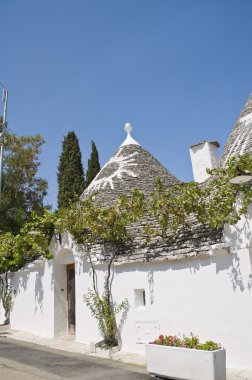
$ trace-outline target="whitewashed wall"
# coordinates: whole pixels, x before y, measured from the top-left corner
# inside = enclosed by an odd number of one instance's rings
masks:
[[[252,304],[252,246],[251,242],[252,232],[252,218],[244,219],[235,226],[225,228],[225,242],[231,245],[231,252],[213,255],[207,258],[196,258],[188,260],[154,263],[123,265],[114,267],[112,291],[116,305],[126,298],[129,302],[129,309],[118,320],[120,335],[119,339],[122,350],[133,352],[144,352],[144,342],[149,342],[160,334],[196,334],[203,340],[211,339],[221,343],[227,350],[227,367],[252,369],[252,331],[251,326]],[[92,286],[92,275],[90,266],[83,253],[75,251],[71,241],[65,241],[61,247],[54,247],[55,258],[43,266],[31,268],[15,274],[13,287],[16,291],[11,319],[11,328],[46,336],[67,335],[66,271],[66,265],[75,261],[76,269],[76,341],[87,343],[101,338],[96,322],[83,301],[83,296]],[[135,304],[134,289],[144,289],[146,294],[146,306],[137,308]],[[97,270],[100,290],[103,288],[105,265],[98,265]]]
[[[129,308],[126,319],[117,318],[121,333],[120,338],[123,351],[144,353],[144,345],[136,342],[147,342],[151,341],[160,334],[190,334],[191,331],[203,340],[213,340],[221,343],[227,350],[227,366],[235,368],[243,368],[252,369],[252,333],[251,328],[252,302],[251,288],[252,284],[251,257],[249,249],[242,249],[233,253],[214,256],[210,258],[198,259],[170,263],[127,265],[115,268],[113,283],[113,296],[116,304],[127,298],[129,302]],[[87,271],[88,265],[84,264],[85,270],[78,275],[77,296],[77,308],[78,312],[76,341],[87,343],[98,336],[96,325],[82,301],[83,294],[91,284],[91,278]],[[146,307],[135,308],[134,289],[145,289],[146,295]],[[99,275],[103,280],[102,266]]]
[[[53,260],[45,261],[41,260],[30,264],[13,275],[13,295],[14,305],[11,314],[11,328],[32,333],[51,338],[62,335],[67,335],[68,324],[67,319],[67,288],[66,265],[74,262],[74,258],[75,250],[72,251],[72,242],[68,235],[63,240],[62,246],[57,242],[51,241],[50,249],[54,256]]]
[[[101,339],[101,335],[98,328],[97,323],[91,315],[89,310],[83,301],[83,295],[87,293],[89,289],[92,289],[92,273],[89,265],[84,259],[79,258],[76,264],[76,341],[81,342],[88,344],[93,341]],[[101,270],[99,278],[100,288],[101,290],[102,281],[104,274]]]
[[[54,311],[54,280],[52,268],[52,261],[32,264],[15,274],[13,280],[13,295],[14,305],[11,314],[11,328],[17,330],[26,331],[43,336],[49,337],[53,337],[54,333],[53,315]]]
[[[227,367],[252,369],[252,332],[251,328],[252,298],[252,208],[250,208],[247,218],[243,217],[236,226],[225,226],[224,240],[230,247],[230,251],[216,252],[206,258],[194,258],[187,260],[155,263],[121,265],[114,267],[112,293],[116,304],[127,298],[129,302],[129,308],[122,318],[118,318],[118,325],[120,329],[120,343],[123,350],[133,352],[144,352],[144,342],[149,342],[160,334],[188,334],[192,332],[199,336],[201,340],[213,340],[222,344],[227,350]],[[83,294],[92,286],[90,265],[84,260],[79,260],[76,283],[77,299],[77,323],[76,340],[87,343],[99,337],[97,326],[89,311],[83,303]],[[136,308],[134,289],[144,289],[146,293],[146,307]],[[104,279],[104,266],[100,265],[97,270],[101,290]]]

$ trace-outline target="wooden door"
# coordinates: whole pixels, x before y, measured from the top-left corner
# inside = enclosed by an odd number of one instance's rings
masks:
[[[67,274],[67,293],[68,313],[68,333],[70,334],[74,334],[75,332],[75,281],[75,266],[74,264],[70,264],[66,266]]]

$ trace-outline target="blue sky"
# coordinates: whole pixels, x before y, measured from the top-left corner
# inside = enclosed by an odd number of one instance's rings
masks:
[[[60,0],[0,0],[1,27],[0,80],[9,88],[9,103],[8,118],[10,130],[18,134],[42,134],[46,141],[43,151],[40,174],[49,181],[48,201],[56,207],[57,187],[56,171],[63,137],[70,130],[74,129],[80,141],[85,171],[90,153],[91,139],[95,141],[99,151],[101,164],[106,162],[125,138],[124,124],[129,121],[133,126],[133,136],[167,168],[179,178],[185,181],[193,179],[188,148],[202,139],[219,141],[222,148],[247,98],[252,91],[252,61],[251,24],[252,4],[249,0]]]

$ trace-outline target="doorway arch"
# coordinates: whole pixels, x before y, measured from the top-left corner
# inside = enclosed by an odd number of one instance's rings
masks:
[[[54,265],[54,274],[55,278],[54,287],[54,326],[55,336],[60,336],[72,334],[75,332],[75,264],[74,255],[71,249],[65,248],[59,250],[55,258]]]

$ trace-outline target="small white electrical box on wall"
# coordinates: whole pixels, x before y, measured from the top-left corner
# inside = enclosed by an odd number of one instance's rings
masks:
[[[137,341],[138,344],[143,344],[152,342],[156,339],[157,339],[160,333],[160,329],[159,322],[157,321],[136,321],[136,325]]]

